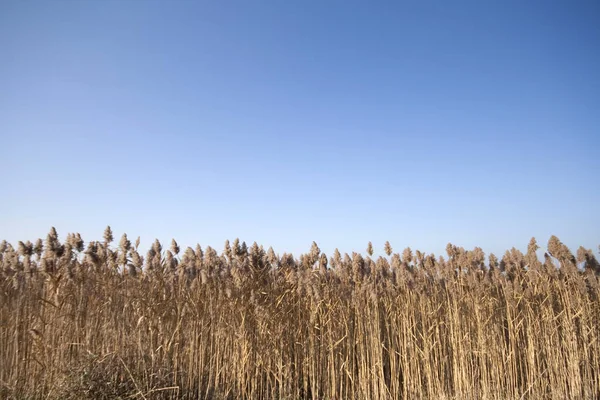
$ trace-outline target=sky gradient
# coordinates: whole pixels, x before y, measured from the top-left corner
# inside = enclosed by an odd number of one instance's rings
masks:
[[[574,250],[581,244],[597,252],[600,241],[600,3],[596,1],[400,2],[315,1],[0,1],[0,170],[4,172],[0,192],[0,238],[13,242],[44,237],[53,225],[63,239],[67,232],[80,232],[86,241],[100,239],[105,226],[110,223],[117,238],[124,232],[148,245],[156,238],[166,243],[174,236],[183,247],[199,243],[221,249],[225,239],[256,241],[279,252],[307,252],[313,239],[329,255],[336,246],[343,252],[364,251],[369,239],[380,252],[387,239],[397,252],[408,246],[440,255],[448,242],[467,248],[478,246],[498,254],[513,246],[524,250],[532,235],[544,246],[553,233]]]

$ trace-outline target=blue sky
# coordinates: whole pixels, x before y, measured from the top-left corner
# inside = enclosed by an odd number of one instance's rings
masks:
[[[531,235],[544,244],[553,233],[574,249],[580,245],[597,250],[600,239],[599,175],[600,167],[600,5],[597,1],[399,2],[334,1],[46,1],[1,1],[0,6],[0,169],[4,172],[0,193],[0,237],[13,242],[45,236],[52,225],[62,234],[80,231],[86,240],[99,239],[105,226],[110,223],[117,237],[124,231],[148,244],[156,237],[165,242],[174,236],[182,246],[200,243],[221,249],[224,240],[235,238],[297,253],[307,250],[314,239],[324,251],[363,251],[370,239],[379,250],[386,239],[399,251],[406,246],[440,254],[448,243],[499,253],[513,246],[524,250]]]

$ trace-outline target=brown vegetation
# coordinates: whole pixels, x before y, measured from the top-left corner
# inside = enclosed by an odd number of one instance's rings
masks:
[[[408,249],[395,254],[387,241],[383,249],[387,257],[372,259],[373,247],[369,242],[366,256],[335,253],[329,260],[314,242],[309,252],[298,258],[238,242],[226,243],[222,254],[209,247],[181,248],[174,240],[166,251],[157,240],[143,258],[125,234],[116,246],[109,227],[102,242],[84,243],[79,234],[70,234],[62,244],[53,228],[44,242],[19,242],[16,248],[3,241],[0,246],[0,398],[19,399],[165,399],[412,399],[416,398],[449,399],[583,399],[600,398],[600,267],[591,251],[580,247],[575,257],[557,237],[550,238],[544,263],[537,259],[538,244],[532,239],[525,255],[513,248],[499,260],[477,248],[471,251],[448,244],[446,259]]]

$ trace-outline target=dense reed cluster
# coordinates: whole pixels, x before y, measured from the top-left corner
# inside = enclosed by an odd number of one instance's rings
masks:
[[[526,255],[514,248],[498,258],[479,249],[468,250],[448,244],[446,258],[407,249],[398,254],[385,242],[385,256],[375,258],[370,242],[366,254],[341,254],[336,250],[330,259],[314,243],[308,253],[295,257],[289,254],[279,255],[254,243],[226,242],[222,253],[210,247],[180,248],[174,240],[167,250],[157,240],[143,256],[124,234],[117,245],[108,227],[103,241],[84,243],[79,234],[69,234],[62,243],[53,228],[43,242],[0,243],[0,398],[17,399],[167,399],[521,399],[600,399],[600,266],[591,251],[580,247],[575,256],[556,236],[549,240],[544,262],[537,258],[538,244],[532,238]]]

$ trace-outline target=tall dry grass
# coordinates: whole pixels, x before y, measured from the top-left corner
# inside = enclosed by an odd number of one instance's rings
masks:
[[[84,244],[79,234],[69,234],[63,243],[53,228],[44,242],[19,242],[16,248],[4,241],[0,246],[0,398],[15,399],[374,399],[600,399],[600,267],[592,252],[580,247],[575,256],[557,238],[551,237],[543,264],[535,255],[539,247],[533,239],[525,255],[513,248],[500,259],[490,254],[488,263],[482,249],[467,250],[448,244],[446,258],[409,250],[394,254],[389,242],[383,247],[387,257],[372,259],[373,247],[369,242],[366,256],[335,253],[329,260],[314,243],[309,252],[297,258],[234,240],[220,253],[210,247],[180,248],[174,240],[167,250],[157,240],[143,258],[125,234],[116,245],[108,228],[103,241]]]

